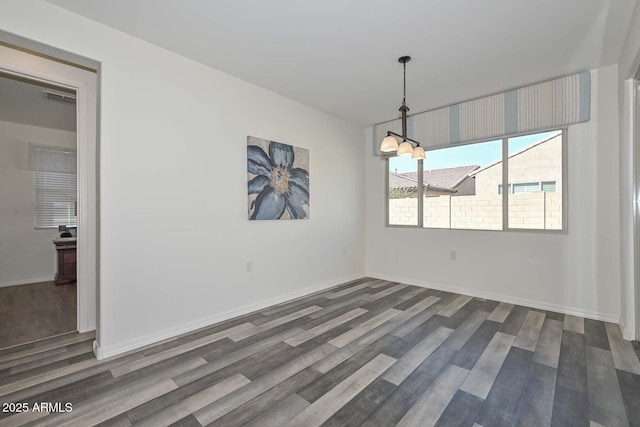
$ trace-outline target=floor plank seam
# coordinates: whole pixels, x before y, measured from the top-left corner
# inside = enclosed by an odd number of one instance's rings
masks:
[[[220,426],[349,425],[388,425],[411,426],[438,425],[593,425],[630,425],[640,419],[640,346],[623,340],[617,325],[510,304],[382,280],[363,278],[176,337],[103,362],[83,358],[91,355],[91,335],[71,334],[41,343],[16,347],[15,352],[0,350],[0,400],[33,404],[38,401],[73,402],[73,412],[0,414],[0,425],[92,425],[104,422],[120,425],[164,425],[178,423]]]

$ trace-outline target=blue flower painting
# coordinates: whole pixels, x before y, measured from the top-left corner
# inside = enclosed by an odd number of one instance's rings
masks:
[[[247,148],[248,193],[249,201],[249,220],[258,220],[303,219],[309,218],[309,154],[308,150],[274,141],[269,141],[253,137],[247,137]]]

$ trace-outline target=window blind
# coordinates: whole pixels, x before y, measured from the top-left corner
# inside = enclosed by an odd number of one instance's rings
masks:
[[[76,174],[77,170],[77,152],[75,148],[65,147],[49,146],[45,145],[29,144],[29,163],[30,169],[34,171],[53,172]]]
[[[507,136],[555,129],[577,123],[589,121],[591,113],[591,75],[588,71],[516,89],[409,116],[407,120],[407,136],[420,142],[425,149],[488,140]],[[400,133],[401,121],[397,119],[373,126],[373,153],[377,156],[381,155],[379,149],[382,138],[390,131]]]
[[[57,227],[58,225],[77,226],[76,199],[76,174],[35,171],[36,203],[36,228],[44,228]]]
[[[35,172],[35,191],[36,203],[35,224],[36,228],[52,228],[60,225],[77,226],[77,181],[76,150],[71,148],[55,147],[30,144],[29,155],[30,168]]]

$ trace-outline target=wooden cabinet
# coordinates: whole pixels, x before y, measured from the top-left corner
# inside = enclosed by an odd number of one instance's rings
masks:
[[[71,283],[76,281],[76,238],[61,238],[53,240],[57,253],[57,272],[55,276],[55,285],[59,285]]]

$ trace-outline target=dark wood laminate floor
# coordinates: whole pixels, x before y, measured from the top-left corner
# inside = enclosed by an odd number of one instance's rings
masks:
[[[459,426],[623,426],[640,424],[640,361],[632,343],[622,340],[618,326],[561,314],[379,280],[362,279],[308,297],[262,310],[120,357],[99,362],[93,359],[91,351],[92,334],[72,334],[0,352],[0,403],[20,403],[30,410],[20,413],[0,413],[0,425],[87,426],[92,425],[261,426]],[[43,401],[55,405],[39,413]],[[69,402],[72,412],[61,412]]]
[[[76,318],[76,284],[55,286],[53,282],[38,283],[0,288],[0,345],[0,349],[76,330],[77,323]]]

